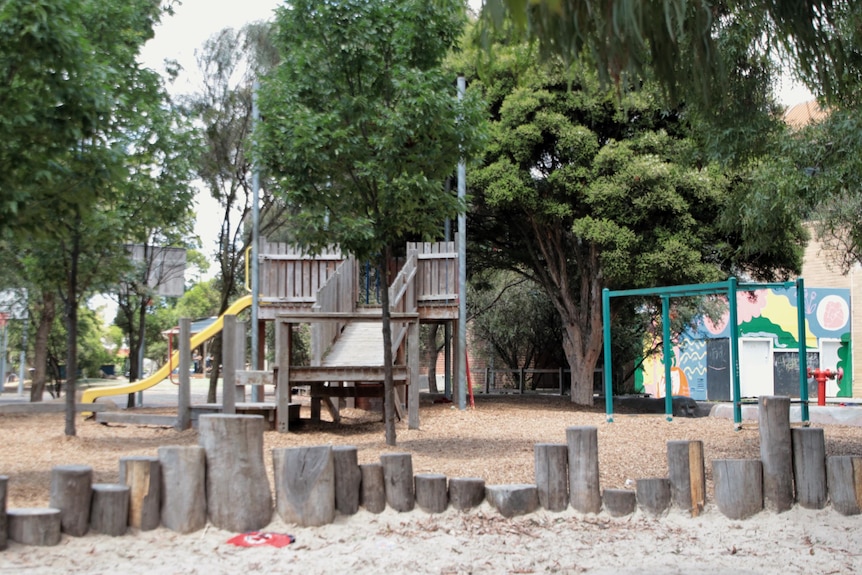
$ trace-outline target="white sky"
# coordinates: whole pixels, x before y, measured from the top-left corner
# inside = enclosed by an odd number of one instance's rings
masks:
[[[168,88],[175,94],[187,94],[195,92],[199,87],[195,53],[208,38],[227,27],[239,28],[247,22],[272,19],[275,8],[285,2],[280,0],[181,0],[181,4],[175,7],[175,15],[163,17],[162,23],[155,29],[155,37],[144,46],[140,58],[145,65],[161,72],[166,58],[178,61],[183,70],[175,84]],[[206,190],[199,191],[197,198],[198,217],[195,232],[201,238],[203,254],[209,256],[213,251],[217,241],[221,214],[219,206]],[[211,277],[216,271],[213,266],[207,275]]]

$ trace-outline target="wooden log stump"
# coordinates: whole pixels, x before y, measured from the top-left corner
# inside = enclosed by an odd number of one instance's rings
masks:
[[[90,518],[90,525],[93,532],[114,536],[124,535],[127,531],[129,512],[130,486],[123,484],[114,484],[98,483],[92,485],[92,498]]]
[[[204,448],[199,446],[164,446],[158,448],[158,455],[161,471],[160,494],[161,503],[160,508],[161,522],[167,528],[179,533],[186,534],[205,528],[207,519],[206,488],[206,457]]]
[[[593,426],[573,426],[566,429],[569,469],[569,495],[571,506],[577,511],[584,513],[599,513],[601,509],[601,497],[599,483],[598,448],[597,443],[597,428]]]
[[[820,428],[793,428],[791,432],[792,444],[792,457],[796,495],[796,499],[799,505],[808,509],[821,509],[826,506],[827,500],[826,452],[825,447],[824,430]]]
[[[671,498],[671,486],[669,478],[645,478],[636,480],[636,498],[639,507],[649,513],[656,516],[664,514],[670,508]]]
[[[789,418],[790,397],[781,396],[761,396],[758,401],[761,460],[762,464],[764,508],[778,512],[788,511],[792,506],[794,497],[791,437]]]
[[[61,510],[61,530],[69,535],[79,537],[87,533],[90,522],[93,471],[90,466],[82,465],[63,465],[53,467],[51,474],[50,497],[49,507]]]
[[[857,515],[862,513],[862,457],[856,456],[832,456],[827,458],[827,481],[829,496],[833,508],[842,515]]]
[[[730,519],[745,519],[761,511],[764,506],[763,479],[761,460],[752,459],[715,459],[713,463],[713,476],[715,499],[719,511]]]
[[[411,453],[384,453],[380,457],[383,470],[386,501],[389,506],[399,512],[405,512],[413,510],[415,503],[414,483]]]
[[[145,531],[159,527],[161,518],[160,507],[161,502],[160,493],[161,473],[158,457],[148,456],[129,456],[119,458],[119,482],[130,486],[129,517],[129,526]]]
[[[260,529],[269,524],[272,518],[272,495],[263,460],[263,434],[266,421],[260,416],[212,414],[200,415],[199,424],[199,440],[206,452],[206,496],[208,516],[213,525],[221,529],[240,533]]]
[[[465,511],[478,506],[485,500],[485,480],[481,478],[465,477],[458,478],[450,478],[448,482],[448,493],[450,505],[454,508],[460,511]]]
[[[8,529],[7,506],[8,480],[8,476],[0,475],[0,551],[7,549],[8,545]]]
[[[604,509],[613,517],[620,517],[633,514],[637,506],[637,496],[635,491],[623,489],[604,489],[602,495]]]
[[[308,527],[330,524],[335,519],[335,479],[332,449],[330,446],[313,446],[311,447],[281,448],[272,450],[276,492],[276,508],[281,519],[286,522]]]
[[[683,510],[690,512],[691,516],[696,517],[702,512],[705,504],[706,482],[705,477],[703,447],[702,441],[667,441],[667,453],[672,505]]]
[[[7,510],[8,526],[8,538],[19,543],[36,546],[55,546],[61,541],[61,532],[62,514],[61,510],[54,508],[15,508]]]
[[[444,474],[428,473],[424,473],[415,475],[415,494],[416,504],[423,510],[429,513],[441,513],[445,511],[448,506],[447,479]]]
[[[529,514],[536,511],[539,506],[538,491],[536,485],[520,484],[509,484],[507,485],[496,485],[486,486],[486,499],[503,517],[510,518],[519,515]]]
[[[357,447],[353,446],[333,446],[332,450],[335,476],[335,507],[338,512],[345,515],[355,514],[358,510],[360,498],[360,487],[362,477],[358,463]]]
[[[562,444],[539,443],[534,446],[535,468],[535,477],[540,506],[550,511],[563,511],[569,506],[568,481],[568,445]]]
[[[361,483],[360,484],[360,504],[368,511],[375,514],[380,513],[385,510],[386,502],[385,485],[383,467],[381,463],[360,464]]]

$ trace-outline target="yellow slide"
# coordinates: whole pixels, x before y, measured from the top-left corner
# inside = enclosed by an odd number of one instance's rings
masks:
[[[145,379],[122,385],[87,389],[83,392],[81,402],[86,403],[95,402],[96,398],[115,395],[121,395],[139,392],[154,386],[169,377],[171,369],[178,366],[179,352],[174,351],[170,362],[166,363],[153,374]],[[225,315],[235,315],[252,305],[252,295],[247,295],[237,300],[212,324],[202,331],[192,336],[190,345],[192,349],[200,345],[221,331],[223,327]]]

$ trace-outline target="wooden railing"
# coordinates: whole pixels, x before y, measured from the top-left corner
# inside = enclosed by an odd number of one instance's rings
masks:
[[[352,257],[343,261],[317,292],[312,311],[319,313],[351,313],[355,311],[356,289],[356,262]],[[312,340],[311,345],[312,365],[320,365],[323,356],[330,346],[334,343],[344,326],[344,322],[315,322],[312,326]]]
[[[418,262],[416,286],[418,304],[449,303],[457,301],[458,289],[458,254],[456,250],[455,242],[415,243],[410,242],[407,246],[408,254],[412,251],[416,251]]]
[[[311,256],[303,253],[296,247],[286,243],[263,241],[260,247],[260,277],[261,303],[287,305],[306,309],[315,303],[318,291],[335,272],[338,266],[345,258],[337,248],[324,251],[316,256]]]
[[[346,258],[337,248],[326,250],[313,257],[289,244],[263,240],[260,249],[260,302],[264,305],[278,306],[281,313],[292,311],[310,311],[312,306],[323,311],[354,311],[359,295],[361,265],[353,262],[341,272],[337,271]],[[407,243],[407,256],[399,266],[400,270],[389,292],[392,311],[414,313],[421,307],[441,310],[455,305],[458,300],[458,254],[455,250],[455,242]],[[325,347],[329,345],[323,337],[321,341]],[[331,280],[337,273],[341,276],[336,280]],[[331,287],[325,288],[330,281],[334,281]],[[333,331],[342,326],[332,326]]]
[[[418,251],[408,249],[407,259],[389,289],[390,311],[397,313],[417,313],[417,307],[416,278],[418,266]],[[393,356],[397,351],[407,334],[409,324],[401,322],[393,322],[392,341]]]

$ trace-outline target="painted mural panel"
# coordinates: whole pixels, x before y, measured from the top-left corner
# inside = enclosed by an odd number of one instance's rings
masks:
[[[769,342],[773,360],[772,381],[760,388],[773,389],[772,393],[799,396],[798,337],[796,287],[781,289],[767,289],[737,293],[737,311],[739,323],[739,337]],[[688,395],[699,400],[727,401],[731,399],[731,368],[729,311],[715,324],[707,318],[673,344],[672,381],[673,394]],[[804,335],[809,367],[842,368],[846,377],[827,390],[827,394],[839,397],[850,397],[852,384],[850,349],[850,294],[848,289],[826,288],[805,288],[805,315]],[[656,397],[664,397],[664,366],[661,356],[645,361],[643,373],[643,392]],[[819,366],[821,343],[826,350],[826,342],[840,346],[837,351],[838,365]],[[837,355],[830,351],[823,356],[833,358]],[[746,366],[740,363],[740,374]]]

